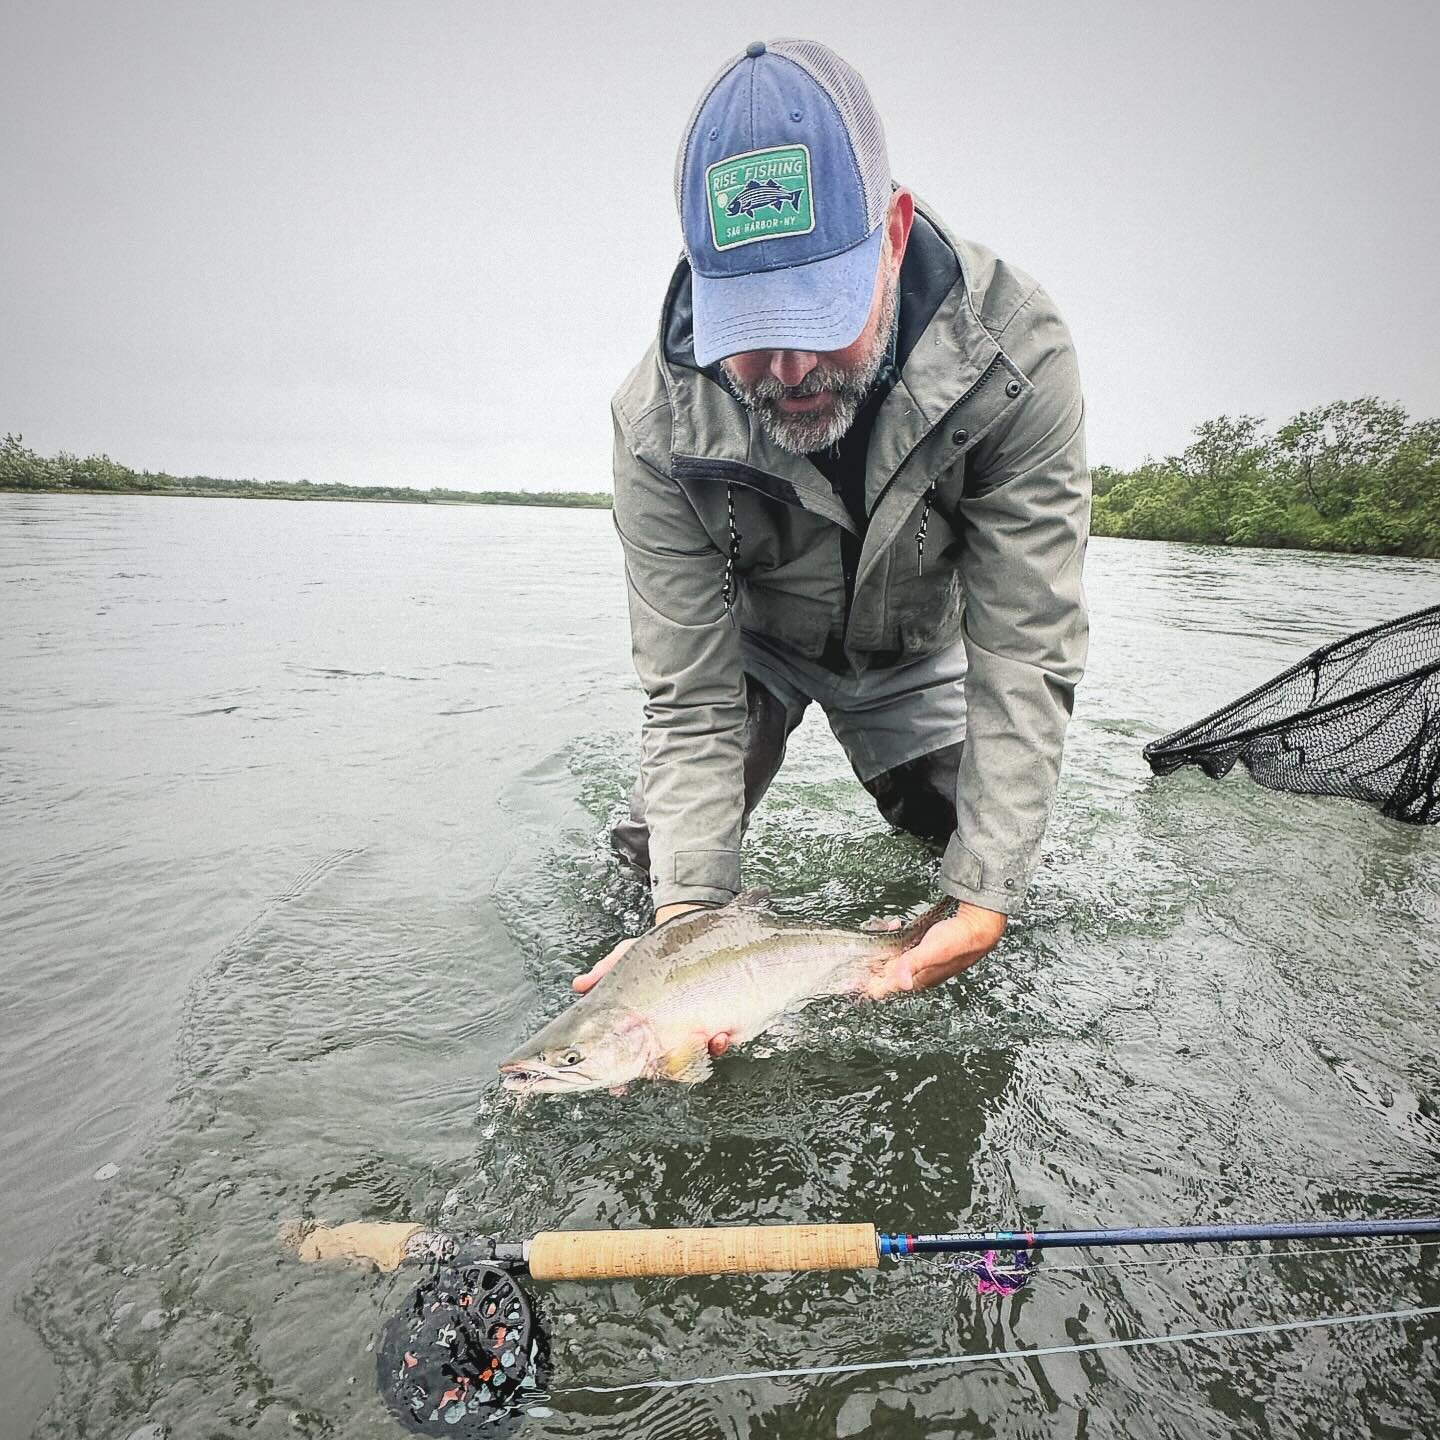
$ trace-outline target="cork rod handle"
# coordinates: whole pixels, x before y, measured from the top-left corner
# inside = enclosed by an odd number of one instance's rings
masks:
[[[875,1268],[880,1261],[876,1228],[869,1224],[830,1225],[772,1226],[604,1231],[541,1232],[530,1243],[526,1257],[531,1275],[540,1280],[579,1280],[806,1270]]]

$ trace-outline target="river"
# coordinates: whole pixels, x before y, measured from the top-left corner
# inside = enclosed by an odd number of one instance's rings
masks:
[[[511,1109],[496,1097],[495,1060],[567,999],[567,980],[640,920],[642,895],[608,860],[602,835],[632,776],[641,697],[630,666],[618,548],[606,513],[230,500],[0,495],[0,1071],[4,1437],[116,1437],[156,1424],[171,1436],[398,1436],[375,1394],[372,1340],[408,1283],[349,1268],[301,1268],[276,1245],[283,1218],[420,1218],[465,1230],[872,1219],[888,1230],[1163,1223],[1440,1211],[1440,830],[1403,827],[1353,803],[1270,794],[1244,778],[1150,777],[1139,749],[1343,633],[1440,600],[1438,564],[1096,540],[1087,572],[1094,640],[1043,866],[1024,915],[991,959],[952,986],[876,1007],[818,1006],[793,1034],[727,1057],[698,1089],[654,1086]],[[899,1372],[767,1380],[609,1397],[561,1394],[565,1386],[1081,1343],[1440,1303],[1435,1247],[1401,1246],[1276,1259],[1169,1254],[1070,1256],[1010,1301],[982,1298],[937,1262],[866,1273],[549,1286],[556,1391],[526,1436],[1304,1437],[1433,1433],[1440,1415],[1440,1321],[1426,1320]],[[746,874],[789,912],[849,923],[915,906],[929,894],[934,862],[878,819],[820,718],[810,716],[747,841]]]

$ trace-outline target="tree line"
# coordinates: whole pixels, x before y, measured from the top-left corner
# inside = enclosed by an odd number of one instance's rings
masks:
[[[6,434],[0,445],[0,491],[67,491],[89,493],[131,493],[305,500],[309,499],[432,504],[507,504],[553,506],[573,508],[610,508],[613,497],[603,492],[548,491],[544,492],[455,490],[435,486],[426,490],[397,486],[360,486],[333,482],[236,480],[197,476],[176,477],[162,472],[136,471],[104,455],[81,458],[63,451],[46,458],[24,446],[21,436]]]
[[[1192,443],[1180,454],[1127,471],[1103,465],[1094,467],[1093,533],[1101,536],[1440,558],[1440,420],[1411,420],[1404,408],[1368,397],[1303,411],[1270,434],[1257,416],[1220,417],[1197,426]]]

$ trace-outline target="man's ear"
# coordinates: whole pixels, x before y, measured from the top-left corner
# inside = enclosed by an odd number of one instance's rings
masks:
[[[891,197],[887,218],[887,237],[893,260],[894,272],[898,274],[903,259],[914,217],[914,194],[905,187],[898,187]]]

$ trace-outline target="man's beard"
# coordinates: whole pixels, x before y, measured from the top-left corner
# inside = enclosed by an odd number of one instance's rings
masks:
[[[894,328],[897,286],[893,277],[885,289],[880,318],[870,345],[857,363],[847,369],[820,360],[799,385],[788,387],[772,375],[750,384],[742,383],[731,370],[728,361],[722,362],[726,376],[737,397],[757,416],[766,435],[781,449],[800,456],[834,445],[848,432],[885,362]],[[776,403],[780,398],[802,398],[824,393],[831,397],[829,408],[815,414],[781,412]]]

